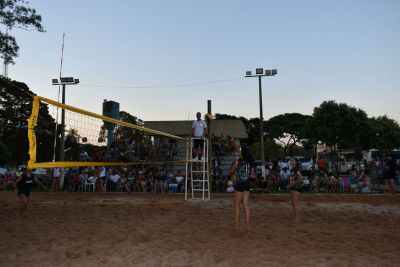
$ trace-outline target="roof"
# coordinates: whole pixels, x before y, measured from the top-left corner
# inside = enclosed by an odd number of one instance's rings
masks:
[[[211,134],[218,136],[225,136],[229,135],[235,138],[247,138],[248,136],[245,126],[241,120],[213,120],[211,124]],[[144,127],[174,135],[183,136],[187,136],[191,134],[192,121],[184,121],[144,121]]]

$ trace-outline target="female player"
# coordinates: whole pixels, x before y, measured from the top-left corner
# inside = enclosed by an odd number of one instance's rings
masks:
[[[287,187],[290,191],[290,197],[292,202],[293,212],[296,222],[299,221],[299,215],[298,202],[300,194],[302,191],[303,183],[303,179],[297,165],[297,160],[293,158],[290,162],[291,166],[290,183]]]
[[[246,220],[245,221],[246,231],[249,232],[250,230],[250,221],[249,198],[249,194],[251,186],[250,182],[250,178],[251,168],[254,164],[253,158],[249,151],[245,150],[242,150],[240,158],[236,161],[235,161],[231,167],[231,173],[236,173],[237,180],[234,186],[235,191],[234,195],[235,217],[234,228],[235,226],[235,232],[239,230],[240,204],[242,203],[244,208]]]

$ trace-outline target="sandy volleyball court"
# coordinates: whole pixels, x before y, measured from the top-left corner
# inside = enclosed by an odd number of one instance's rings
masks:
[[[33,192],[31,204],[22,219],[16,215],[17,199],[14,192],[0,192],[0,266],[400,266],[400,196],[368,195],[303,195],[301,203],[302,223],[293,224],[289,199],[287,195],[256,195],[251,201],[252,230],[248,235],[243,232],[236,234],[232,232],[233,212],[232,195],[213,195],[212,201],[205,203],[184,202],[182,195],[108,193],[104,194],[88,193],[41,193]]]

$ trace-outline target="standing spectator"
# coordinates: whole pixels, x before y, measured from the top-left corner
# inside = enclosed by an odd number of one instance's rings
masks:
[[[100,178],[96,180],[97,191],[100,192],[104,192],[106,191],[105,184],[106,186],[106,181],[107,173],[106,168],[103,166],[99,168],[101,169],[97,169],[97,173],[99,174],[95,175]]]
[[[250,230],[250,214],[249,203],[250,181],[249,176],[250,178],[251,168],[254,164],[253,158],[249,151],[243,149],[239,160],[235,161],[231,168],[231,173],[236,173],[237,178],[237,182],[234,186],[235,191],[234,195],[235,217],[235,221],[234,226],[236,231],[240,230],[239,229],[240,206],[242,203],[245,213],[245,221],[246,231],[249,232]]]
[[[206,132],[207,127],[207,123],[203,120],[201,118],[201,113],[197,112],[196,116],[196,120],[192,122],[192,136],[196,138],[202,138],[200,139],[194,139],[193,146],[195,151],[194,152],[194,158],[198,157],[200,161],[202,156],[202,151],[204,147],[204,139]]]
[[[395,187],[394,180],[396,176],[396,162],[392,157],[390,154],[386,154],[384,159],[383,172],[383,178],[386,186],[389,186],[389,190],[392,195],[394,195],[396,190]]]
[[[325,168],[325,165],[326,163],[324,158],[322,157],[320,157],[317,163],[318,163],[319,170],[323,170],[324,172]]]
[[[60,187],[60,183],[61,169],[59,168],[53,168],[52,183],[52,190],[53,192],[57,192],[58,191]]]

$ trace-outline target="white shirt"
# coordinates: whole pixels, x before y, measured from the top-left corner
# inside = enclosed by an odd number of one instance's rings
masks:
[[[288,180],[290,176],[290,172],[288,171],[286,171],[286,172],[282,170],[280,173],[280,179],[283,180]]]
[[[119,181],[120,177],[118,174],[114,174],[116,175],[110,175],[109,179],[115,183]]]
[[[203,137],[205,132],[205,130],[203,130],[207,128],[207,123],[203,120],[195,120],[192,125],[192,129],[194,129],[194,137]]]
[[[106,171],[104,167],[101,169],[100,176],[101,177],[105,177],[106,175]]]
[[[60,177],[60,169],[58,168],[54,168],[53,171],[53,177],[57,177],[56,178]]]

